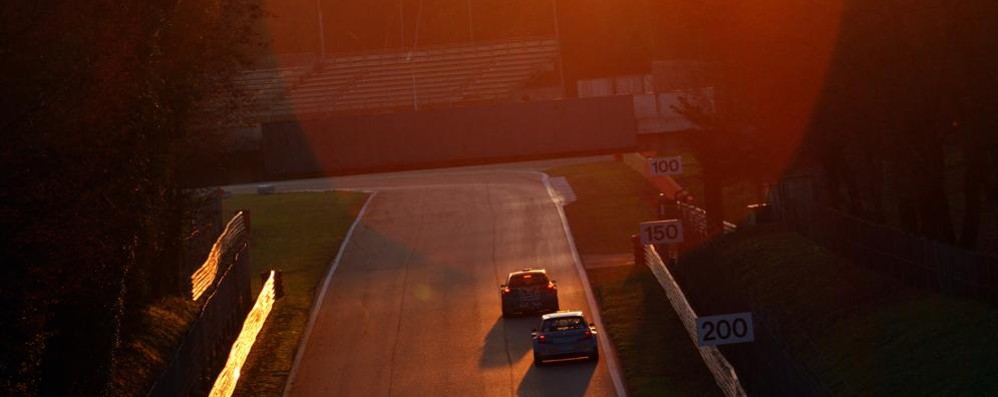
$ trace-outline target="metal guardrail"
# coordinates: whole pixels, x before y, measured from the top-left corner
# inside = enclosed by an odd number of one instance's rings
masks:
[[[197,301],[208,289],[214,285],[218,275],[220,263],[224,255],[235,249],[244,245],[247,238],[245,216],[243,212],[239,212],[228,222],[224,230],[216,240],[203,264],[191,276],[191,292],[192,300]]]
[[[646,245],[644,249],[647,267],[649,267],[664,290],[674,310],[681,320],[694,345],[697,345],[696,319],[697,315],[690,305],[675,279],[664,263],[654,246]],[[724,394],[729,397],[747,396],[733,367],[718,349],[714,346],[697,347],[704,362],[714,377],[715,381]]]
[[[676,204],[684,221],[689,223],[693,227],[695,232],[701,236],[707,236],[708,232],[706,211],[703,209],[693,205],[680,201],[676,201]],[[737,225],[723,220],[724,233],[730,233],[737,230]]]
[[[264,283],[253,307],[246,317],[239,335],[233,344],[224,367],[217,377],[209,394],[210,397],[227,397],[232,396],[240,376],[240,372],[262,328],[272,309],[276,299],[275,290],[275,271],[270,271],[268,278]]]
[[[249,218],[246,213],[241,212],[230,220],[225,230],[219,237],[213,247],[200,278],[207,283],[198,300],[199,312],[184,335],[180,344],[169,359],[167,364],[147,393],[147,397],[202,395],[207,394],[212,381],[224,364],[230,347],[239,334],[242,323],[253,304],[251,295],[250,266],[248,251]]]

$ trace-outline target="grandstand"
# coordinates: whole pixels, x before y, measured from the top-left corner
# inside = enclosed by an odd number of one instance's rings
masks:
[[[315,65],[314,59],[298,60],[294,63],[280,62],[284,65],[243,71],[237,74],[234,79],[235,85],[245,94],[248,101],[256,106],[269,106],[275,99],[282,96],[314,71]]]
[[[237,79],[253,100],[254,112],[258,121],[277,120],[306,115],[372,113],[408,110],[473,102],[498,102],[514,100],[522,88],[540,72],[554,70],[558,53],[558,41],[551,39],[519,39],[493,42],[427,47],[414,50],[392,50],[339,54],[308,65],[299,64],[278,68],[243,72]]]

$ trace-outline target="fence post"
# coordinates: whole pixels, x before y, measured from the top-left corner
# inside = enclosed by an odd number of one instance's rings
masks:
[[[645,266],[646,264],[645,250],[643,245],[638,235],[631,235],[630,239],[632,243],[634,257],[634,261],[635,265],[641,266]]]

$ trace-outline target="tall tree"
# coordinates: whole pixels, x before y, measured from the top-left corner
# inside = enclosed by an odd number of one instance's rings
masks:
[[[806,1],[737,2],[725,0],[713,0],[701,2],[678,1],[681,5],[673,8],[687,12],[692,20],[684,23],[690,30],[684,37],[694,44],[680,50],[710,64],[714,82],[714,98],[716,113],[707,117],[710,122],[702,123],[703,117],[692,117],[693,121],[705,127],[698,159],[704,164],[706,201],[709,222],[714,230],[719,230],[723,218],[721,188],[726,178],[774,179],[786,168],[802,141],[811,119],[835,43],[840,3],[835,0],[814,2]],[[686,109],[685,113],[696,113],[696,109]]]
[[[175,292],[179,232],[188,196],[176,171],[194,142],[205,138],[192,135],[192,124],[219,122],[217,118],[199,111],[211,98],[233,88],[225,83],[243,62],[243,51],[253,38],[255,20],[260,17],[258,5],[253,0],[117,1],[101,0],[40,2],[12,0],[0,7],[0,55],[4,60],[0,123],[5,143],[0,149],[4,189],[0,190],[0,214],[4,265],[0,279],[3,300],[0,311],[5,336],[0,347],[0,387],[22,395],[100,395],[106,391],[112,353],[120,339],[123,322],[131,310],[159,294]]]

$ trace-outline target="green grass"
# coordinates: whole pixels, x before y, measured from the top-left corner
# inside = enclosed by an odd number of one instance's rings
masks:
[[[696,252],[681,259],[685,289],[705,288],[723,272],[729,273],[740,292],[733,299],[742,301],[769,319],[769,325],[790,336],[788,342],[799,360],[828,385],[840,378],[848,384],[847,395],[945,395],[958,394],[985,395],[998,393],[998,311],[974,301],[953,298],[908,287],[900,282],[847,261],[794,233],[769,230],[749,230],[727,236],[715,244],[713,253]]]
[[[348,230],[366,199],[367,194],[350,192],[309,192],[305,193],[287,193],[263,196],[251,195],[237,195],[223,201],[224,213],[228,214],[239,209],[248,209],[251,214],[251,243],[250,256],[254,274],[271,269],[282,269],[286,296],[276,304],[254,347],[242,371],[236,395],[276,396],[281,394],[289,372],[303,331],[308,319],[314,294],[331,261],[335,256]],[[253,288],[255,298],[260,288],[260,280],[254,277]]]
[[[656,210],[658,191],[639,174],[621,163],[615,161],[559,167],[547,170],[548,175],[566,177],[576,194],[577,201],[565,207],[579,251],[581,255],[626,253],[632,251],[630,236],[638,233],[638,223],[657,219]]]
[[[796,358],[827,384],[843,379],[848,385],[845,395],[998,395],[998,322],[998,310],[976,302],[919,290],[848,261],[798,235],[773,228],[746,229],[715,242],[711,251],[699,250],[684,255],[679,270],[684,289],[711,300],[714,306],[746,306],[766,316],[769,326],[788,336],[787,345]],[[626,381],[634,395],[697,394],[716,389],[708,374],[685,374],[681,371],[705,370],[652,275],[645,269],[620,267],[587,270],[608,331],[618,348]],[[654,218],[655,190],[623,164],[609,162],[548,169],[549,175],[567,177],[579,199],[565,208],[581,255],[631,252],[628,236],[635,233],[637,222]],[[722,296],[709,287],[724,274],[737,291]]]
[[[603,323],[617,350],[623,373],[631,395],[638,396],[699,396],[722,395],[712,376],[704,364],[655,277],[647,267],[623,266],[586,270],[599,306]]]
[[[605,329],[616,346],[624,377],[631,394],[637,396],[688,395],[721,395],[719,390],[653,274],[646,267],[625,266],[586,270],[600,309]],[[621,163],[608,162],[554,168],[547,171],[551,176],[566,176],[576,194],[578,200],[565,208],[580,255],[632,252],[629,235],[636,233],[638,222],[654,219],[658,192],[637,173]]]

